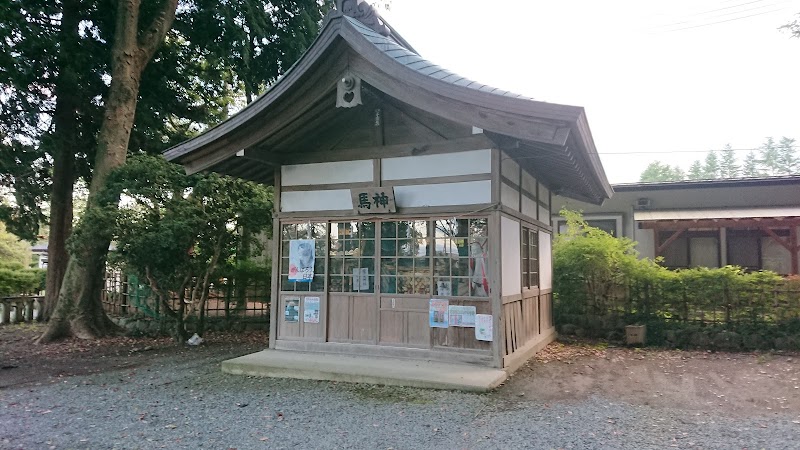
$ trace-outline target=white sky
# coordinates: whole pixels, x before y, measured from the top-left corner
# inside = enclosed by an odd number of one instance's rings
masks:
[[[688,169],[693,160],[704,158],[706,150],[721,149],[727,142],[737,149],[757,148],[767,136],[796,138],[800,143],[800,41],[777,29],[800,13],[800,0],[675,0],[658,2],[637,0],[509,0],[501,1],[453,0],[392,0],[391,9],[380,13],[425,58],[468,78],[544,101],[581,106],[586,109],[593,135],[610,182],[635,182],[648,163],[656,159]],[[736,152],[741,159],[747,152]]]

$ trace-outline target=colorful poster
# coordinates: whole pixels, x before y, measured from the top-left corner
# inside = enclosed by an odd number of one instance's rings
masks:
[[[287,297],[283,299],[285,303],[284,319],[286,322],[297,323],[299,320],[299,307],[300,297]]]
[[[476,306],[454,306],[449,306],[449,322],[450,326],[461,327],[475,327],[476,325],[475,319],[476,315]]]
[[[437,328],[448,328],[449,322],[448,306],[449,304],[448,300],[432,299],[430,300],[429,315],[430,327]]]
[[[369,291],[369,268],[353,268],[353,291]]]
[[[477,340],[484,341],[493,341],[493,316],[484,314],[476,314],[475,319],[475,336]]]
[[[291,240],[289,243],[289,265],[288,278],[291,281],[306,282],[312,281],[314,275],[315,253],[315,240]]]
[[[309,323],[318,324],[320,321],[320,297],[304,297],[303,305],[303,309],[304,323]]]

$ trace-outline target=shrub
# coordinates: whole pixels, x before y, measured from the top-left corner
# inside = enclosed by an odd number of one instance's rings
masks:
[[[699,268],[668,270],[660,265],[660,260],[639,259],[632,240],[625,238],[615,238],[602,230],[588,226],[578,212],[563,210],[562,215],[567,219],[567,232],[556,237],[554,244],[554,317],[557,324],[584,322],[589,318],[600,318],[605,327],[596,333],[608,335],[620,333],[620,324],[648,324],[648,343],[662,343],[669,341],[668,335],[682,342],[670,343],[691,345],[692,335],[698,343],[700,335],[688,331],[687,326],[714,327],[737,333],[745,333],[744,345],[756,346],[760,340],[773,341],[776,334],[795,335],[800,321],[800,278],[785,279],[772,271],[746,272],[741,267]],[[732,346],[730,335],[720,335],[716,340],[719,346]],[[759,339],[747,339],[755,330],[759,333]],[[675,337],[679,330],[682,339]]]

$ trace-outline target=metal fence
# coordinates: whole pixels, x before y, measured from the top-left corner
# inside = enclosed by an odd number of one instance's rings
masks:
[[[206,318],[245,319],[266,319],[269,313],[270,289],[267,281],[252,281],[243,286],[237,285],[236,280],[224,278],[211,284],[207,301],[204,310]],[[105,310],[109,315],[121,316],[136,315],[160,319],[164,317],[163,305],[158,302],[148,286],[144,284],[134,275],[129,275],[118,272],[110,272],[106,274],[105,285],[101,298]],[[173,311],[178,309],[180,299],[175,292],[168,302]]]

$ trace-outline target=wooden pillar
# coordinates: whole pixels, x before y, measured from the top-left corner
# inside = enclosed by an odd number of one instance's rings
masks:
[[[281,210],[280,194],[281,196],[281,167],[275,168],[274,183],[273,218],[273,234],[272,263],[270,303],[269,330],[269,348],[275,349],[277,341],[278,314],[279,292],[281,288],[280,284],[281,242],[281,223],[278,217]],[[325,339],[327,342],[327,335]]]
[[[719,248],[720,266],[723,267],[728,265],[728,257],[727,234],[727,228],[723,227],[720,227],[719,232]]]
[[[10,301],[7,300],[0,303],[0,305],[3,308],[2,321],[3,324],[7,324],[10,323],[10,315],[11,305]]]
[[[791,272],[792,275],[796,275],[800,273],[798,265],[798,248],[797,227],[794,223],[790,228],[790,232]]]

